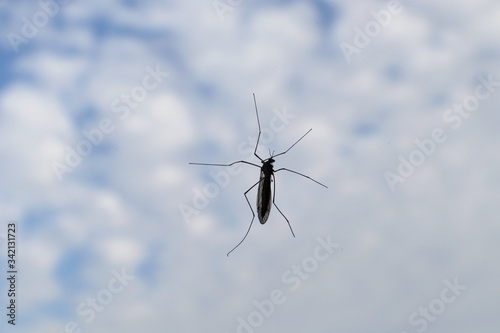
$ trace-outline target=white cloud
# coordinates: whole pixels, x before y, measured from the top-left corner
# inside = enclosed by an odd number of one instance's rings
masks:
[[[498,192],[497,124],[498,92],[454,132],[442,120],[443,111],[472,93],[479,74],[495,73],[498,56],[495,38],[499,26],[492,18],[499,8],[494,1],[485,0],[473,5],[464,1],[434,4],[402,1],[406,9],[348,65],[337,44],[354,36],[353,27],[371,20],[370,11],[384,8],[385,2],[336,3],[337,16],[328,33],[321,28],[313,2],[269,5],[243,1],[221,22],[210,3],[152,1],[125,8],[120,2],[71,2],[14,59],[0,91],[0,146],[3,156],[0,170],[4,176],[2,218],[19,221],[22,282],[19,286],[23,304],[34,304],[19,315],[30,319],[25,331],[61,331],[68,320],[82,321],[73,310],[88,297],[95,296],[110,278],[110,270],[123,266],[137,277],[85,330],[135,332],[140,329],[179,331],[236,331],[238,315],[246,318],[255,308],[252,301],[265,299],[274,288],[288,288],[281,279],[284,272],[311,254],[318,236],[329,235],[344,248],[311,275],[257,330],[261,332],[296,330],[412,331],[407,318],[438,295],[444,279],[458,278],[469,286],[468,291],[429,327],[444,332],[458,332],[454,322],[461,319],[468,331],[494,332],[499,323],[492,315],[480,326],[465,313],[492,313],[499,291],[493,284],[500,272],[480,258],[494,259]],[[283,218],[274,207],[265,226],[255,221],[246,241],[227,259],[225,255],[243,236],[252,216],[242,192],[257,181],[258,168],[246,167],[199,213],[194,224],[186,225],[178,211],[179,202],[193,203],[193,188],[204,188],[215,168],[188,166],[188,161],[227,162],[245,157],[237,152],[238,144],[257,134],[251,93],[256,91],[262,126],[270,121],[273,107],[285,106],[298,116],[268,145],[279,152],[311,126],[314,131],[275,164],[303,172],[330,186],[327,190],[297,175],[277,174],[277,204],[290,220],[297,237],[293,239]],[[407,156],[415,147],[414,140],[425,138],[436,127],[444,127],[450,137],[392,194],[382,175],[398,167],[398,155]],[[65,160],[65,145],[73,146],[83,138],[82,132],[109,116],[116,128],[59,184],[50,167],[51,162]],[[113,111],[111,102],[142,84],[148,68],[158,66],[171,74],[123,119]],[[78,262],[88,289],[65,291],[60,284],[72,279],[55,275],[65,253],[82,248],[89,260]],[[14,6],[8,30],[35,9]],[[94,118],[80,121],[83,110],[95,110]],[[47,311],[38,304],[71,309]],[[248,193],[252,206],[255,202],[256,190]],[[363,126],[373,129],[361,136],[358,132]]]

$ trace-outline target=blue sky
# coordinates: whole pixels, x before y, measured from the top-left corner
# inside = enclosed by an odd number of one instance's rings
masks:
[[[2,332],[270,332],[283,331],[304,332],[497,332],[499,287],[499,167],[500,45],[498,41],[500,5],[495,1],[228,1],[42,1],[0,1],[0,143],[2,184],[0,206],[0,266],[5,272],[7,223],[14,220],[17,226],[17,316],[15,329],[2,318]],[[243,159],[260,164],[252,154],[258,131],[252,95],[256,95],[263,135],[257,152],[264,158],[285,150],[312,127],[312,131],[286,154],[276,158],[275,167],[299,171],[327,185],[328,189],[297,175],[283,171],[276,174],[276,204],[288,218],[296,237],[274,206],[265,226],[255,221],[245,242],[227,257],[246,232],[252,216],[243,193],[259,179],[259,169],[248,164],[233,168],[188,165],[189,162],[226,163]],[[0,281],[2,309],[9,303],[7,280]],[[256,187],[247,194],[255,210]]]

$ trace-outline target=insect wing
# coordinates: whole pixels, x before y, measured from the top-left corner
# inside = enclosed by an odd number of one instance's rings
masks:
[[[257,201],[257,205],[258,217],[261,224],[265,224],[269,216],[271,207],[271,178],[269,174],[266,178],[265,173],[261,171],[260,179],[258,189]]]

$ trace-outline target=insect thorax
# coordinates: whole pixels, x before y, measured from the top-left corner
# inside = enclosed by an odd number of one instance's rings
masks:
[[[274,172],[273,168],[273,164],[275,161],[274,159],[270,158],[269,159],[262,162],[263,164],[261,168],[261,170],[264,174],[268,175],[273,173]]]

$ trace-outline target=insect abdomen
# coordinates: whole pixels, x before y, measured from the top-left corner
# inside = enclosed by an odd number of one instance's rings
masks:
[[[271,205],[271,175],[269,174],[267,175],[262,172],[261,171],[261,175],[258,189],[257,204],[258,217],[261,224],[265,224],[269,216]]]

